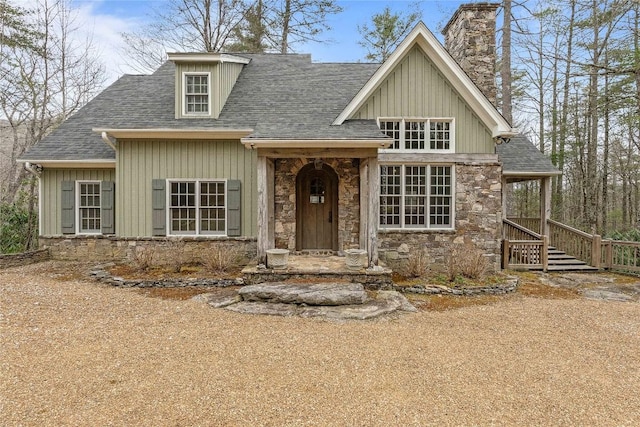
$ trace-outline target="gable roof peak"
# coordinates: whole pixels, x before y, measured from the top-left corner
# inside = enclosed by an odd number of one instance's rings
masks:
[[[472,109],[486,126],[490,129],[494,138],[508,138],[518,133],[504,118],[447,51],[422,21],[420,20],[396,49],[352,99],[334,121],[332,125],[341,125],[359,110],[376,89],[394,70],[414,46],[419,46]]]

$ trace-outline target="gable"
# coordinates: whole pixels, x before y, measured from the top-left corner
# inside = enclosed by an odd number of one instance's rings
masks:
[[[467,153],[493,153],[494,147],[491,132],[473,111],[469,105],[460,95],[418,45],[414,46],[388,75],[373,90],[363,104],[349,119],[376,119],[382,117],[401,118],[399,117],[454,118],[456,133],[456,152]]]

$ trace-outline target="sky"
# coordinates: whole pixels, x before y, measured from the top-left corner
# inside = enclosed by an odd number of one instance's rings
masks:
[[[76,22],[83,33],[91,34],[100,56],[106,67],[109,82],[113,81],[123,74],[136,72],[127,63],[122,54],[123,44],[120,34],[134,30],[145,24],[153,10],[163,7],[166,0],[72,0],[72,4],[77,12]],[[364,59],[366,52],[357,42],[361,39],[356,26],[370,22],[372,15],[380,12],[387,6],[396,11],[407,11],[412,1],[400,0],[339,0],[338,4],[344,9],[342,13],[330,17],[329,24],[332,29],[322,35],[329,43],[313,43],[293,46],[297,53],[310,53],[314,62],[356,62]],[[440,29],[445,25],[459,5],[473,0],[424,0],[420,3],[423,14],[422,20],[441,41]],[[27,2],[31,0],[15,0],[18,4],[22,1]]]

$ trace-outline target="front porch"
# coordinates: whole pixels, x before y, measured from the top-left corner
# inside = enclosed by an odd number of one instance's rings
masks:
[[[379,172],[377,147],[371,147],[369,143],[360,148],[335,148],[331,147],[299,148],[257,148],[258,229],[257,238],[257,263],[266,265],[266,254],[269,249],[286,249],[291,252],[318,251],[340,254],[349,249],[360,249],[367,252],[367,266],[378,266],[378,230],[377,217],[379,202]]]

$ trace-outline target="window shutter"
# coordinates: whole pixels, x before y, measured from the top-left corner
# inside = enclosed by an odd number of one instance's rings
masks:
[[[114,219],[115,211],[114,207],[115,201],[115,191],[114,193],[115,183],[112,181],[101,181],[101,228],[102,234],[115,234],[115,228]]]
[[[237,180],[229,180],[227,183],[227,210],[228,216],[227,231],[227,235],[231,237],[241,235],[241,211],[240,213],[241,197],[240,191],[241,185],[241,181]]]
[[[63,234],[75,234],[75,181],[62,181],[61,184],[61,230]]]
[[[152,235],[155,236],[167,236],[166,221],[166,181],[163,179],[153,179],[152,184],[152,228],[153,226]]]

